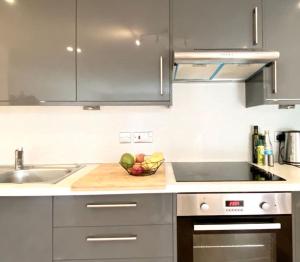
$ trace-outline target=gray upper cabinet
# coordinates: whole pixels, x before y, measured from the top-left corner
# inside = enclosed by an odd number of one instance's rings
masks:
[[[76,0],[17,0],[15,1],[0,1],[0,32],[1,36],[0,43],[0,104],[25,105],[34,105],[42,103],[45,101],[76,101],[75,60],[75,40]]]
[[[169,70],[169,0],[78,0],[77,15],[77,35],[79,52],[77,59],[77,77],[78,101],[85,102],[97,101],[110,104],[148,103],[169,104],[170,100]]]
[[[174,0],[173,9],[173,48],[177,51],[181,51],[199,49],[230,49],[253,48],[262,48],[262,5],[260,0]]]
[[[51,197],[0,197],[0,247],[1,261],[6,262],[52,262],[52,201]]]
[[[299,54],[300,36],[299,32],[300,17],[299,0],[293,0],[285,1],[279,0],[263,0],[263,14],[264,48],[266,49],[275,50],[280,52],[280,57],[277,63],[277,90],[273,88],[266,88],[266,98],[267,100],[282,103],[300,102],[300,79],[299,68],[300,52]]]

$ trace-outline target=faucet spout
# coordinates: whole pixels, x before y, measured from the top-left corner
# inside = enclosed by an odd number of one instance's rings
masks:
[[[16,149],[15,152],[15,170],[20,170],[24,169],[24,155],[23,148],[19,148],[21,149]]]

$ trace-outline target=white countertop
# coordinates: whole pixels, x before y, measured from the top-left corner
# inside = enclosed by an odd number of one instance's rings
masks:
[[[90,164],[81,169],[60,182],[56,184],[0,184],[0,196],[44,196],[67,195],[97,195],[120,194],[136,194],[159,193],[166,193],[205,192],[281,192],[300,191],[300,169],[292,166],[275,164],[275,167],[260,167],[266,170],[287,180],[288,181],[253,181],[231,182],[176,182],[171,163],[166,163],[166,170],[167,184],[165,188],[129,190],[114,190],[80,191],[72,191],[71,188],[72,183],[92,170],[98,165],[94,164]]]

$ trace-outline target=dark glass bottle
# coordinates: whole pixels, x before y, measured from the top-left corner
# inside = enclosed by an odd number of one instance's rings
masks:
[[[256,148],[259,142],[260,137],[259,133],[258,126],[254,126],[254,130],[252,136],[252,159],[253,163],[256,163],[257,165],[257,152]]]

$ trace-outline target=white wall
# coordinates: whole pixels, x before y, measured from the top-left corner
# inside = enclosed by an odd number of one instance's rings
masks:
[[[25,152],[25,162],[30,163],[66,163],[103,162],[118,161],[121,154],[126,151],[141,152],[163,151],[168,161],[197,161],[238,160],[242,161],[250,159],[249,146],[249,136],[251,126],[257,124],[261,127],[269,129],[273,131],[285,129],[300,129],[300,107],[293,110],[278,110],[276,106],[264,106],[248,109],[244,105],[244,84],[175,84],[174,89],[174,106],[170,108],[158,107],[104,107],[99,111],[84,111],[79,107],[0,107],[0,164],[12,164],[14,159],[14,149],[23,145]],[[119,144],[118,137],[120,131],[153,131],[154,139],[154,144],[135,145]]]

